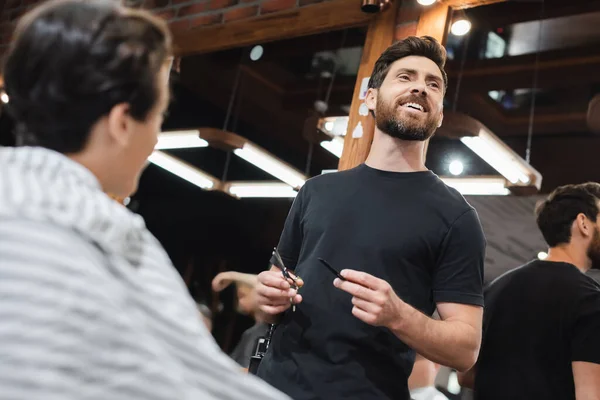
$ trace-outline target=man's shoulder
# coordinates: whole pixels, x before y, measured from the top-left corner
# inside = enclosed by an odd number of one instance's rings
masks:
[[[342,184],[355,179],[359,176],[360,172],[361,166],[359,166],[347,170],[337,171],[325,172],[312,178],[308,179],[304,187],[307,188],[313,189],[331,185]]]

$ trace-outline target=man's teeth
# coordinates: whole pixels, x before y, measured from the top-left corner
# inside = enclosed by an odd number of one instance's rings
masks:
[[[404,107],[408,107],[420,110],[420,111],[424,112],[424,108],[419,104],[415,103],[407,103],[402,106]]]

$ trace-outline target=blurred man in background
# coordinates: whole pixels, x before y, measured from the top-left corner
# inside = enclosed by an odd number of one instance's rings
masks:
[[[240,340],[230,355],[239,365],[246,369],[249,367],[250,359],[253,355],[259,338],[264,337],[267,332],[269,324],[264,321],[258,309],[256,290],[257,279],[257,275],[243,273],[232,271],[226,271],[218,274],[212,281],[212,287],[215,292],[220,292],[233,283],[236,285],[237,305],[237,311],[241,314],[249,316],[254,319],[255,324],[243,333]]]
[[[482,348],[476,365],[469,373],[459,375],[461,386],[474,387],[475,400],[529,400],[533,399],[556,400],[600,400],[600,285],[585,274],[589,269],[600,269],[600,183],[587,183],[560,187],[550,194],[536,209],[537,224],[549,247],[548,257],[544,260],[536,260],[502,275],[486,289]]]
[[[446,396],[435,387],[435,381],[441,366],[427,359],[419,354],[417,354],[411,375],[410,374],[408,382],[411,399],[414,400],[449,400]]]

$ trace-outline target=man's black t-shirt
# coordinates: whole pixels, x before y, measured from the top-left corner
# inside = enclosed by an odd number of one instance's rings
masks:
[[[556,262],[535,261],[505,274],[493,282],[485,291],[484,331],[482,345],[476,371],[475,386],[475,399],[488,400],[528,400],[535,399],[554,400],[575,400],[575,393],[572,369],[572,362],[577,361],[600,363],[600,286],[594,280],[580,272],[574,265]]]
[[[352,315],[351,296],[333,286],[334,276],[316,260],[321,257],[339,271],[346,268],[364,271],[389,282],[399,297],[427,315],[432,315],[437,302],[446,302],[482,305],[483,264],[485,249],[485,240],[476,212],[456,190],[448,187],[432,172],[395,173],[377,170],[363,164],[352,170],[323,175],[309,180],[300,191],[287,218],[278,248],[287,267],[295,270],[306,284],[299,291],[303,299],[294,312],[287,310],[274,334],[269,350],[261,363],[258,375],[296,400],[379,399],[409,400],[407,384],[414,360],[415,353],[387,329],[368,325]]]

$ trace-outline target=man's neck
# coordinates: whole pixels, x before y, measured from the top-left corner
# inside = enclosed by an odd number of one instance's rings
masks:
[[[580,249],[574,249],[570,244],[565,246],[560,246],[554,247],[549,249],[548,256],[544,261],[555,262],[559,262],[568,263],[573,265],[583,273],[586,273],[591,267],[590,262],[584,251]]]
[[[399,172],[414,172],[427,170],[424,163],[424,148],[425,142],[421,141],[407,141],[394,138],[382,132],[376,127],[374,138],[370,152],[365,163],[370,167],[384,171]]]

